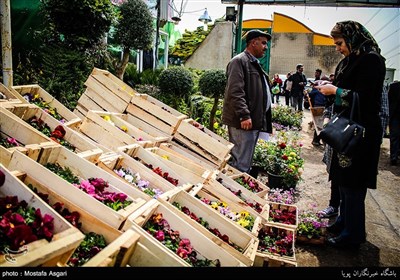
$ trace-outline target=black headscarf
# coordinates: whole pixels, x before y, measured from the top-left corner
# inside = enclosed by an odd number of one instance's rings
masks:
[[[336,37],[340,37],[344,38],[346,44],[349,49],[350,53],[357,55],[361,53],[367,52],[374,51],[380,54],[381,50],[375,40],[369,32],[364,26],[357,22],[353,21],[344,21],[336,23],[331,32],[331,36],[335,38]]]
[[[340,86],[339,80],[341,80],[342,76],[347,70],[349,65],[353,65],[357,58],[366,53],[375,52],[379,55],[381,51],[376,41],[365,27],[359,23],[354,21],[344,21],[336,23],[336,24],[331,31],[331,36],[334,38],[343,38],[350,52],[349,56],[344,58],[338,65],[335,72],[335,78],[334,85]],[[382,56],[380,57],[384,60]]]

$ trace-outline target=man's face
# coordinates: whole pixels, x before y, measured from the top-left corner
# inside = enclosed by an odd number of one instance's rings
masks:
[[[251,44],[252,44],[254,54],[253,52],[253,54],[256,58],[260,58],[264,56],[265,52],[267,49],[268,48],[267,43],[268,42],[267,37],[261,36],[263,37],[258,37],[254,39],[253,40]]]

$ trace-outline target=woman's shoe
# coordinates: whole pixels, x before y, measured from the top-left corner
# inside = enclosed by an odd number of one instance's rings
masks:
[[[324,209],[318,212],[318,215],[322,218],[328,218],[339,215],[338,214],[338,209],[332,206],[329,206]]]

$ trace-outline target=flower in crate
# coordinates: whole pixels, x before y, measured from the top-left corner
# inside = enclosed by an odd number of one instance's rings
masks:
[[[174,178],[170,176],[168,172],[165,172],[159,167],[154,168],[152,164],[149,164],[143,163],[146,167],[150,168],[154,172],[165,179],[166,180],[175,186],[178,186],[179,180]]]
[[[224,186],[239,198],[252,208],[260,214],[263,208],[261,204],[255,201],[247,199],[246,198],[242,196],[242,190],[238,189],[240,190],[235,191],[230,188],[228,186]]]
[[[292,209],[291,207],[282,209],[278,208],[274,208],[270,207],[269,215],[268,220],[272,222],[286,224],[291,225],[295,225],[297,221],[297,215],[296,217],[297,208],[293,207]]]
[[[104,204],[113,209],[117,211],[126,207],[130,205],[133,201],[127,200],[127,195],[123,193],[111,192],[105,190],[109,187],[108,183],[101,178],[90,178],[87,180],[83,180],[78,184],[73,185],[77,187]]]
[[[90,233],[85,234],[85,238],[80,244],[71,257],[68,262],[68,266],[73,267],[78,267],[83,265],[87,262],[107,246],[106,240],[105,240],[104,236],[93,232],[88,232]]]
[[[217,228],[212,228],[210,227],[208,222],[201,217],[197,217],[197,215],[191,211],[188,207],[184,206],[181,206],[178,202],[174,201],[172,204],[176,207],[181,211],[200,224],[212,233],[231,246],[242,253],[243,249],[234,243],[230,241],[230,237],[226,234],[222,234]]]
[[[250,177],[247,177],[243,175],[239,177],[234,179],[234,180],[242,186],[254,193],[257,193],[263,191],[263,190],[258,183],[258,182]]]
[[[0,252],[4,252],[10,249],[13,250],[17,250],[22,246],[40,239],[46,239],[48,242],[52,240],[54,233],[54,217],[48,214],[41,215],[41,210],[29,206],[24,200],[19,201],[17,196],[6,196],[0,198]]]
[[[300,236],[304,236],[310,239],[317,239],[324,236],[325,234],[326,228],[328,224],[328,220],[320,218],[317,213],[311,210],[305,210],[300,212],[299,217],[299,221],[297,229],[297,235]]]
[[[45,102],[43,98],[40,97],[40,94],[34,94],[36,95],[29,94],[25,94],[23,97],[30,103],[32,103],[43,109],[43,111],[44,111],[53,117],[61,122],[65,122],[65,119],[58,113],[57,109],[50,106],[48,102]]]
[[[3,147],[7,148],[13,147],[20,146],[16,139],[12,137],[8,137],[6,138],[1,138],[0,141],[0,145],[5,146]]]
[[[241,226],[245,228],[250,231],[252,231],[253,225],[254,227],[255,218],[246,211],[238,212],[232,211],[227,203],[219,201],[220,200],[212,200],[205,198],[199,197],[201,196],[196,195],[196,199],[197,198],[204,203],[208,205],[212,208],[218,211],[218,212],[232,220]]]
[[[285,229],[271,226],[266,226],[259,230],[258,236],[259,240],[258,251],[270,253],[275,254],[282,256],[293,256],[294,252],[294,248],[293,244],[294,240],[293,232]]]
[[[59,125],[52,131],[48,124],[43,121],[43,120],[39,118],[38,120],[35,116],[26,121],[30,124],[30,125],[52,139],[54,142],[58,143],[72,151],[74,151],[77,149],[73,145],[64,139],[66,132],[62,125]]]
[[[170,228],[168,221],[164,219],[162,213],[154,213],[148,220],[142,228],[146,231],[160,242],[169,249],[174,252],[180,257],[194,267],[199,267],[220,266],[220,263],[218,259],[213,261],[203,257],[201,257],[200,253],[193,248],[189,239],[180,237],[180,233]]]
[[[123,178],[128,182],[133,185],[137,187],[145,193],[149,195],[154,198],[156,198],[163,194],[163,191],[157,188],[151,188],[150,186],[150,182],[146,180],[142,180],[139,173],[134,173],[132,170],[121,167],[122,168],[116,169],[113,171],[119,176]]]

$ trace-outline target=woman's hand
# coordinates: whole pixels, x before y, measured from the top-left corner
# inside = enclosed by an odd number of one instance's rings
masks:
[[[322,85],[316,86],[314,87],[319,90],[322,94],[327,95],[335,95],[336,93],[337,87],[331,84],[326,84]]]

